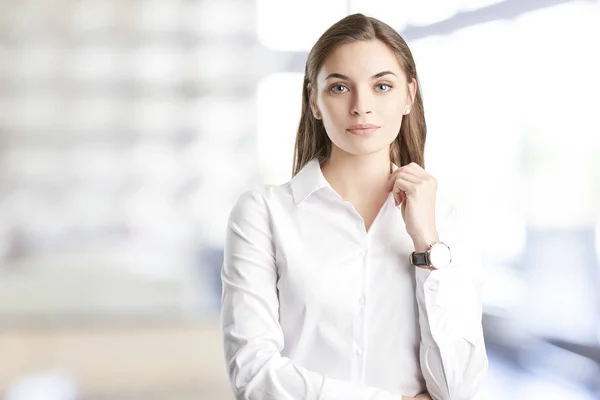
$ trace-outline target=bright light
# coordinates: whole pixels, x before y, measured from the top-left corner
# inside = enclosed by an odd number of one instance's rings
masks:
[[[291,172],[293,156],[293,148],[301,112],[301,100],[303,75],[298,73],[285,73],[268,76],[259,83],[257,94],[257,135],[259,163],[263,179],[269,183],[283,183],[291,178]]]
[[[378,19],[391,26],[398,31],[403,30],[407,24],[410,15],[409,2],[404,2],[384,0],[355,0],[351,2],[351,13],[361,13]]]
[[[347,0],[330,0],[326,1],[314,0],[306,0],[301,2],[293,1],[257,0],[257,21],[258,39],[265,46],[275,50],[286,51],[308,51],[327,28],[347,15]]]
[[[600,217],[599,217],[596,223],[596,225],[594,231],[594,245],[595,249],[596,257],[599,263],[600,263]]]
[[[453,17],[457,12],[459,5],[459,0],[422,0],[420,1],[408,2],[409,6],[409,25],[424,26],[436,23]]]

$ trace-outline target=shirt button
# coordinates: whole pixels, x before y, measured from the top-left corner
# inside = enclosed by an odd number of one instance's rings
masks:
[[[355,352],[356,356],[360,357],[361,355],[361,350],[357,347],[355,345]]]
[[[359,304],[364,307],[364,306],[366,302],[365,296],[364,295],[362,296],[361,297],[359,301]]]

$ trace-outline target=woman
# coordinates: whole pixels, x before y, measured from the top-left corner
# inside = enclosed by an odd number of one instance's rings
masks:
[[[283,185],[260,186],[243,194],[230,213],[221,278],[223,283],[222,326],[228,376],[237,399],[361,399],[472,399],[488,367],[482,331],[477,259],[471,254],[471,244],[460,240],[452,208],[436,206],[437,180],[423,169],[426,123],[414,60],[405,41],[388,25],[358,13],[340,20],[322,35],[308,55],[304,80],[302,113],[295,146],[293,178]]]

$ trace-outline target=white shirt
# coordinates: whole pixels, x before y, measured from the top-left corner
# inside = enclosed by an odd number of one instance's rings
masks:
[[[261,185],[241,195],[229,216],[221,277],[223,285],[221,318],[227,371],[236,399],[311,400],[396,400],[428,391],[434,400],[448,399],[459,400],[472,398],[488,367],[481,322],[480,274],[481,260],[472,254],[470,244],[459,240],[455,209],[436,202],[436,224],[441,241],[451,246],[453,262],[449,267],[431,272],[410,265],[408,257],[415,249],[407,233],[400,209],[396,207],[391,193],[367,233],[362,218],[350,202],[345,201],[330,187],[315,157],[293,179],[282,185]]]

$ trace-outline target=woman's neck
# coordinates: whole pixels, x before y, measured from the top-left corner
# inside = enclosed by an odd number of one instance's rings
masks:
[[[378,200],[387,195],[385,191],[389,175],[391,174],[391,161],[389,155],[389,149],[384,149],[376,153],[364,155],[355,155],[347,153],[340,149],[333,147],[331,156],[327,162],[323,164],[321,168],[324,176],[334,190],[345,200],[357,203],[362,204]]]

